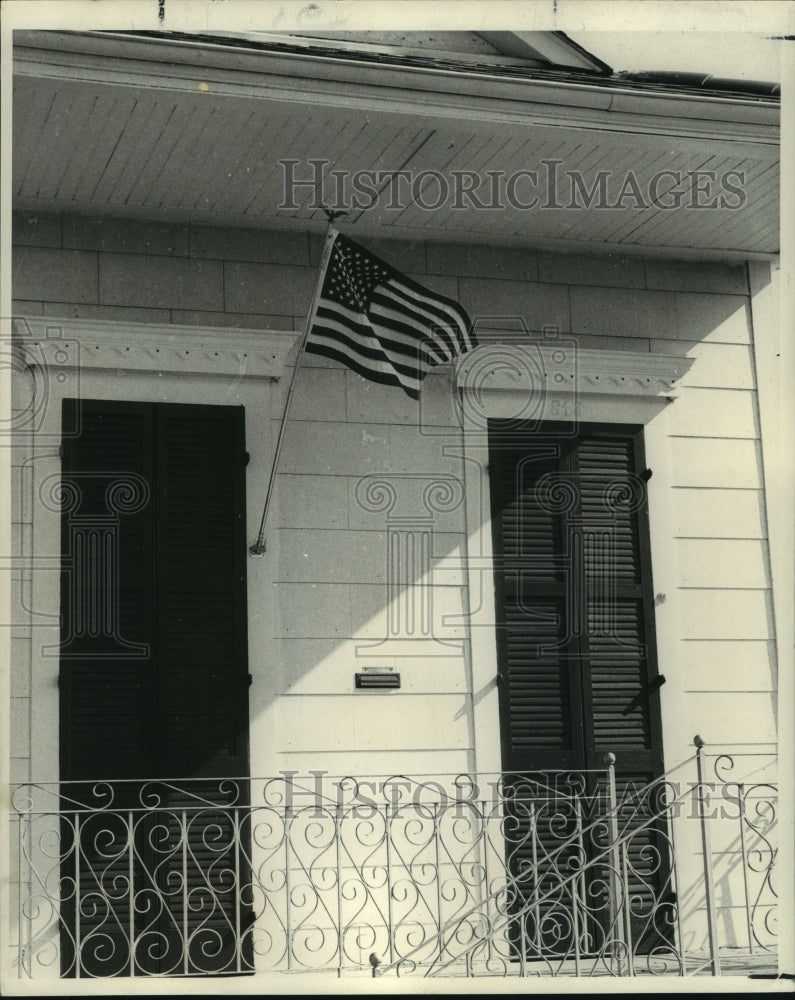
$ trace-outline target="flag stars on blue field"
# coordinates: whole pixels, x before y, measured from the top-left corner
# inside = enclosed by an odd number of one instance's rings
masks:
[[[372,292],[376,285],[390,278],[390,270],[371,257],[352,247],[342,247],[335,245],[329,267],[326,290],[327,295],[346,307],[365,313],[368,309]]]

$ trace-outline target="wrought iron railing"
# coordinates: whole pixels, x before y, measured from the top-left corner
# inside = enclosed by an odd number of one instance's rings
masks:
[[[440,930],[434,941],[423,944],[379,973],[480,976],[612,976],[721,974],[723,963],[735,969],[776,968],[776,895],[772,880],[777,852],[773,837],[777,807],[777,786],[764,776],[773,760],[769,755],[744,755],[745,781],[734,777],[740,760],[727,752],[707,756],[703,742],[696,736],[697,755],[641,788],[616,781],[611,754],[608,769],[608,809],[589,824],[577,823],[566,843],[496,888],[485,905],[474,907]],[[689,820],[690,838],[684,850],[676,845],[676,832]],[[693,820],[699,833],[700,851],[693,852]],[[711,845],[716,833],[721,841],[717,850]],[[735,926],[741,913],[744,930]]]
[[[616,777],[611,762],[602,771],[357,779],[290,773],[271,779],[219,779],[39,783],[17,786],[13,792],[15,920],[19,975],[56,974],[65,977],[241,974],[271,971],[372,970],[373,974],[625,974],[719,970],[721,946],[732,943],[749,955],[774,949],[773,840],[776,789],[766,780],[737,781],[738,761],[724,754],[712,761],[714,774],[679,783],[676,774],[638,789]],[[710,832],[711,900],[693,889],[707,885],[704,863],[693,867],[693,843],[677,845],[687,803],[704,806],[695,829]],[[706,798],[731,804],[730,837]],[[729,941],[726,923],[740,915],[742,941]],[[703,772],[708,760],[701,749],[696,762]]]

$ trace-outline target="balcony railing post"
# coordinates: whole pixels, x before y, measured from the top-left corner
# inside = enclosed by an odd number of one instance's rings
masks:
[[[621,870],[620,859],[617,807],[617,795],[615,775],[615,767],[616,755],[610,752],[604,756],[607,767],[608,797],[608,832],[610,843],[609,883],[610,899],[609,903],[610,925],[613,935],[612,957],[616,960],[618,976],[622,976],[622,954],[625,948],[623,928],[623,910],[619,897],[619,874]],[[628,887],[624,886],[624,892]]]
[[[704,742],[700,736],[696,735],[693,742],[696,747],[697,782],[703,858],[710,959],[713,976],[719,976],[721,972],[716,923],[714,878],[708,813],[709,799],[709,792],[704,779]]]
[[[542,952],[542,941],[541,910],[538,900],[541,890],[541,882],[539,878],[538,837],[538,822],[535,802],[531,802],[530,826],[532,857],[532,892],[534,901],[533,906],[534,938],[535,958],[541,957]]]
[[[581,935],[579,907],[581,903],[578,890],[580,879],[580,873],[576,873],[570,880],[570,888],[572,911],[572,928],[574,943],[574,956],[575,976],[579,979],[582,973],[581,962]],[[584,862],[584,845],[582,831],[582,811],[580,798],[575,796],[574,801],[576,831],[577,835],[577,847],[579,854],[579,863],[581,867]],[[583,926],[582,933],[584,939],[587,933],[587,926]],[[587,917],[584,909],[582,916],[584,925]]]
[[[134,977],[136,973],[135,963],[136,959],[135,916],[134,843],[135,830],[133,810],[129,809],[127,815],[128,884],[128,911],[129,941],[129,970],[130,977]]]
[[[341,973],[344,959],[344,930],[343,923],[344,919],[343,910],[342,863],[341,844],[342,836],[342,813],[345,806],[339,801],[335,805],[334,817],[335,831],[334,829],[336,869],[336,904],[337,926],[338,977]],[[373,971],[373,977],[375,977],[375,967],[372,963],[372,954],[371,963]],[[364,884],[364,873],[362,869],[362,881]],[[379,959],[375,956],[377,965]]]
[[[285,876],[284,880],[285,902],[285,922],[286,956],[287,970],[291,971],[293,967],[293,938],[291,914],[292,901],[291,896],[291,880],[290,875],[291,855],[290,851],[292,834],[291,819],[293,814],[291,805],[288,804],[285,810],[285,816],[284,820],[285,828],[284,844],[285,848]]]
[[[441,800],[435,808],[434,819],[434,860],[436,876],[435,880],[436,886],[436,917],[437,931],[441,932],[444,923],[443,912],[443,903],[441,857],[440,845],[442,820],[441,815],[442,805]],[[441,938],[439,938],[439,945],[441,950]]]
[[[17,847],[18,895],[17,900],[18,922],[17,928],[18,938],[18,977],[22,978],[27,965],[27,956],[24,911],[24,897],[28,891],[26,887],[28,883],[32,884],[32,877],[29,877],[27,871],[23,869],[23,858],[25,857],[24,844],[23,817],[18,814],[17,821]]]
[[[754,955],[754,939],[752,921],[752,906],[749,888],[749,880],[748,855],[745,830],[746,822],[746,795],[744,783],[738,783],[737,787],[740,812],[739,817],[740,842],[744,892],[744,903],[749,952]]]
[[[81,860],[81,842],[80,813],[76,811],[75,816],[75,978],[81,978],[82,945],[81,934],[81,924],[80,919],[82,902],[80,892]]]
[[[181,840],[181,872],[183,923],[182,931],[183,945],[183,973],[188,976],[190,969],[190,959],[189,899],[188,862],[188,829],[187,810],[183,807],[180,814]]]
[[[384,807],[384,821],[386,856],[386,874],[388,935],[389,963],[394,963],[395,953],[393,907],[393,883],[392,862],[390,846],[390,821],[394,818],[391,813],[388,802]]]

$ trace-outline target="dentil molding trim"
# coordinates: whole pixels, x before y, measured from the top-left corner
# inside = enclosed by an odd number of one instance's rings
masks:
[[[14,342],[25,364],[55,370],[104,370],[230,377],[245,379],[278,379],[283,371],[287,354],[295,343],[295,331],[253,331],[249,329],[169,325],[69,318],[23,317],[14,319]]]
[[[466,394],[499,393],[543,393],[547,395],[611,395],[651,397],[669,396],[693,363],[693,359],[604,349],[579,348],[573,338],[539,340],[522,344],[487,343],[464,355],[457,368],[457,387]]]

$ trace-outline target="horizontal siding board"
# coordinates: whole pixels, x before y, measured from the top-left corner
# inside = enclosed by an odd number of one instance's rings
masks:
[[[62,246],[62,219],[61,214],[26,211],[12,211],[12,244],[16,246],[22,245],[39,246],[58,248]]]
[[[757,438],[759,434],[755,397],[751,390],[714,389],[693,387],[679,393],[670,409],[670,430],[673,435],[716,438]]]
[[[167,309],[130,306],[113,306],[88,303],[54,302],[46,302],[41,312],[49,318],[90,319],[104,319],[109,321],[166,324],[173,321],[173,312]],[[90,372],[84,372],[84,376],[90,377]]]
[[[699,733],[709,746],[720,743],[729,744],[736,743],[765,745],[777,739],[776,713],[776,692],[732,692],[696,694],[691,692],[681,706],[681,724],[695,733]]]
[[[650,353],[674,356],[684,356],[694,360],[678,384],[679,392],[689,387],[728,389],[751,389],[755,387],[753,360],[750,348],[744,345],[734,344],[707,343],[698,341],[680,341],[675,346],[665,341],[650,339]]]
[[[31,736],[30,726],[31,714],[31,702],[28,696],[15,696],[10,698],[10,715],[11,719],[10,732],[10,757],[27,757],[32,751],[30,740]]]
[[[321,771],[324,777],[321,787],[325,788],[326,775],[330,780],[335,776],[379,776],[386,778],[396,775],[409,775],[415,778],[424,775],[428,779],[454,776],[468,772],[471,768],[470,755],[467,748],[455,750],[437,746],[432,748],[385,750],[376,747],[361,751],[303,751],[299,749],[278,752],[279,772],[296,770],[300,773],[295,780],[302,781],[302,775],[311,777],[310,771]],[[383,786],[378,785],[376,791]]]
[[[467,685],[465,660],[463,656],[427,656],[427,644],[416,642],[417,650],[413,656],[408,642],[403,655],[383,663],[367,656],[366,649],[357,653],[357,643],[350,639],[280,639],[273,642],[270,653],[280,666],[283,692],[298,695],[335,695],[355,692],[355,673],[368,666],[390,666],[401,675],[401,691],[408,693],[457,693],[466,691]]]
[[[223,269],[225,307],[234,312],[250,312],[264,314],[294,314],[306,316],[310,308],[316,275],[311,268],[282,264],[224,261],[221,265]]]
[[[445,485],[452,484],[451,489],[457,489],[461,481],[456,477],[452,480],[447,477],[396,475],[383,477],[394,491],[395,506],[389,511],[368,506],[367,497],[368,486],[383,478],[376,474],[372,476],[352,477],[347,478],[348,498],[348,516],[351,529],[356,530],[382,531],[391,523],[398,527],[397,519],[403,517],[427,520],[436,532],[464,532],[466,528],[464,502],[458,503],[454,494],[450,509],[428,511],[424,497],[425,491],[437,481]],[[459,496],[463,497],[463,486]]]
[[[97,257],[95,253],[39,247],[17,247],[12,258],[12,287],[14,297],[20,299],[82,303],[98,303]]]
[[[227,228],[190,224],[190,256],[217,259],[228,259],[309,266],[308,235],[304,233],[282,232],[243,228]]]
[[[439,243],[429,242],[426,247],[427,257],[427,270],[429,274],[443,274],[473,277],[491,277],[524,281],[538,281],[538,273],[535,253],[524,249],[485,246],[477,244]],[[542,281],[548,280],[542,277]]]
[[[680,488],[669,491],[670,509],[674,533],[676,537],[713,538],[766,538],[764,511],[764,496],[761,490],[725,488],[717,489]]]
[[[728,264],[716,262],[683,262],[646,260],[645,264],[646,286],[651,289],[660,289],[714,293],[727,293],[741,295],[747,293],[747,276],[744,264]]]
[[[293,317],[289,315],[272,315],[211,311],[170,309],[171,322],[178,325],[203,326],[221,328],[236,328],[251,329],[261,331],[270,330],[283,332],[293,330]]]
[[[760,490],[762,483],[761,460],[756,442],[743,440],[728,440],[673,438],[670,443],[672,477],[674,486],[722,487]]]
[[[392,635],[387,621],[396,610],[400,615],[396,629],[396,638],[419,638],[419,621],[413,633],[408,633],[404,611],[408,594],[402,590],[397,600],[387,606],[385,586],[351,585],[351,614],[354,637],[364,640],[380,640]],[[445,642],[458,643],[466,637],[465,601],[465,588],[450,586],[435,586],[432,591],[419,587],[413,588],[414,600],[418,603],[425,594],[431,599],[430,614],[432,634],[427,637],[430,644],[437,643],[440,651],[449,654],[450,650],[443,646]]]
[[[411,537],[416,547],[420,544],[419,532],[404,532],[390,536],[399,543],[401,553],[396,557],[390,557],[387,548],[387,533],[371,531],[347,531],[300,529],[281,529],[278,541],[279,558],[275,582],[362,583],[382,583],[390,577],[390,558],[399,558],[402,562],[393,569],[401,574],[400,578],[431,581],[424,571],[417,551],[413,567],[407,564],[406,546]],[[462,540],[460,535],[434,532],[426,536],[436,579],[442,572],[446,585],[461,585],[463,581],[462,559],[444,559],[459,552]]]
[[[449,749],[462,749],[468,747],[468,725],[464,695],[409,695],[402,692],[379,693],[359,691],[356,696],[340,699],[339,712],[344,712],[345,724],[341,726],[339,714],[326,696],[300,696],[282,699],[280,711],[281,744],[285,750],[298,749],[304,752],[332,750],[345,752],[377,750],[382,751],[433,749],[439,746],[439,733],[444,732],[444,744]]]
[[[678,335],[681,340],[717,343],[747,344],[751,341],[750,308],[747,298],[736,295],[707,295],[683,292],[676,295],[676,312]]]
[[[628,258],[612,254],[602,257],[577,254],[562,254],[540,253],[538,257],[539,280],[543,282],[562,283],[573,285],[589,285],[640,288],[644,288],[644,262],[636,258]]]
[[[188,248],[188,226],[138,219],[121,219],[114,217],[90,217],[79,215],[64,216],[64,245],[74,249],[117,253],[121,252],[173,256],[186,256]]]
[[[222,266],[219,262],[191,260],[168,257],[151,257],[138,254],[101,254],[99,272],[100,302],[110,305],[152,306],[183,309],[224,310],[224,296]]]
[[[675,339],[677,335],[674,293],[633,289],[605,288],[584,288],[572,287],[571,292],[571,331],[575,333],[654,338]]]
[[[301,365],[295,378],[289,416],[290,421],[312,420],[317,421],[344,422],[346,417],[345,372],[340,370],[313,368],[305,368]],[[285,371],[270,394],[271,412],[274,419],[280,419],[284,411],[288,389],[293,373],[292,369]]]
[[[728,640],[713,640],[693,641],[679,644],[675,666],[676,673],[686,691],[770,691],[775,689],[776,667],[773,645],[770,640],[761,639],[739,643]]]
[[[279,474],[276,480],[271,524],[277,527],[290,528],[346,529],[348,525],[347,505],[350,480],[344,476],[328,476]]]
[[[11,697],[29,697],[31,688],[31,667],[30,663],[31,649],[29,639],[13,638],[10,640],[11,658]]]
[[[453,476],[463,483],[464,469],[464,462],[459,449],[454,447],[443,451],[436,436],[419,434],[416,426],[393,426],[389,428],[389,453],[391,470],[396,473],[408,473],[421,477],[426,477],[426,483],[437,477],[443,479],[448,476]],[[445,442],[454,445],[459,442],[457,433],[454,438]],[[377,466],[370,471],[378,472]]]
[[[769,592],[757,590],[726,591],[708,590],[689,590],[679,594],[681,630],[684,639],[764,640],[772,637],[772,608]]]
[[[473,319],[480,317],[485,325],[490,318],[521,317],[530,329],[538,331],[547,326],[554,326],[562,332],[570,332],[569,289],[563,285],[535,283],[496,279],[473,278],[461,281],[459,300]],[[594,332],[586,329],[581,332]]]
[[[350,603],[350,586],[345,584],[283,583],[276,586],[276,620],[274,624],[274,637],[333,638],[351,636]]]
[[[771,585],[766,542],[753,540],[707,539],[678,539],[675,544],[678,569],[678,585],[684,587],[736,588],[765,589]]]
[[[343,418],[353,422],[370,422],[417,427],[422,411],[422,405],[409,397],[402,391],[386,391],[384,386],[366,379],[352,371],[340,371],[344,378],[345,388],[344,396],[346,412]],[[426,377],[421,388],[424,398],[430,380]],[[423,409],[427,412],[427,402]]]
[[[303,421],[299,423],[289,423],[286,429],[280,463],[280,471],[288,473],[313,473],[337,475],[365,475],[381,471],[391,471],[389,456],[389,427],[360,424],[335,424],[319,422]]]

